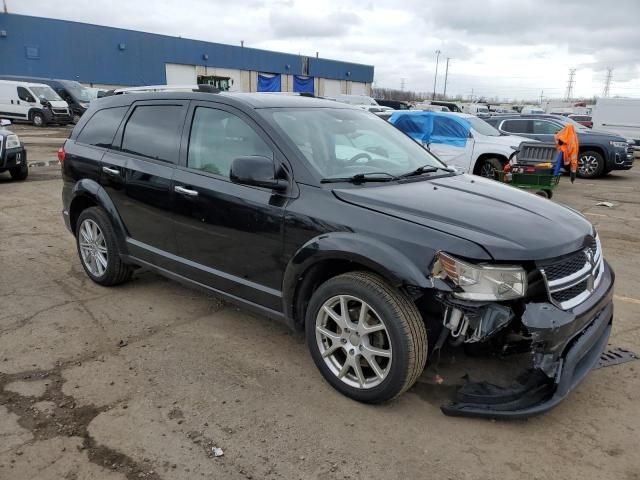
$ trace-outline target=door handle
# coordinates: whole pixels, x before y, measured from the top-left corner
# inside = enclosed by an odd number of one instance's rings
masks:
[[[109,174],[109,175],[118,176],[120,175],[120,170],[112,168],[105,166],[102,167],[103,172]]]
[[[198,196],[198,191],[185,188],[181,186],[175,186],[174,189],[175,192],[188,196],[192,196],[193,197]]]

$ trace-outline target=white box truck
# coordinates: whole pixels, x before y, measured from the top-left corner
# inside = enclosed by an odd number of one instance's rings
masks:
[[[636,147],[640,147],[640,98],[599,98],[593,111],[592,119],[593,123],[593,130],[608,132],[619,135],[628,140],[634,140]]]

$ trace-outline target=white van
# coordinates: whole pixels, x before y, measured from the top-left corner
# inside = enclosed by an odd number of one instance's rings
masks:
[[[592,118],[594,131],[601,131],[619,135],[629,140],[633,140],[637,146],[640,146],[640,98],[599,98],[593,110]]]
[[[483,116],[490,116],[490,110],[486,104],[476,103],[467,103],[463,105],[462,109],[463,113],[465,113],[482,117]]]
[[[50,123],[66,125],[72,121],[68,105],[50,86],[43,84],[6,80],[0,80],[0,115],[4,118],[31,122],[35,126],[44,126]]]

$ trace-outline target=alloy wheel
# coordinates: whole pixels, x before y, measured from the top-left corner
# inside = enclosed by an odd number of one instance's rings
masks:
[[[496,170],[492,165],[487,162],[485,162],[481,165],[480,170],[480,176],[487,178],[494,179]]]
[[[578,163],[578,169],[581,174],[585,176],[590,176],[594,175],[597,170],[598,166],[598,160],[595,156],[591,155],[584,155],[579,158]]]
[[[324,362],[333,374],[347,385],[359,389],[368,389],[380,385],[388,376],[392,361],[392,350],[389,334],[383,321],[370,305],[361,299],[346,295],[338,295],[327,300],[320,309],[316,318],[315,330],[317,345]]]
[[[44,121],[41,115],[37,114],[38,115],[34,115],[33,120],[34,125],[37,126],[42,126],[44,122]]]
[[[103,233],[97,223],[90,219],[85,219],[82,223],[79,230],[79,246],[83,263],[88,271],[93,275],[97,277],[103,276],[107,268],[108,262],[108,252],[105,238]]]

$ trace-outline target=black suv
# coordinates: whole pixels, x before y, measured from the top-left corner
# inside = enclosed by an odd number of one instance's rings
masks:
[[[295,96],[188,92],[119,94],[93,102],[59,153],[63,171],[63,217],[74,236],[82,265],[90,279],[105,286],[123,283],[139,266],[214,292],[305,332],[312,358],[327,381],[346,396],[365,402],[382,402],[398,396],[414,383],[428,362],[441,348],[476,344],[496,353],[526,349],[525,372],[517,386],[502,389],[468,381],[458,392],[454,403],[442,407],[447,415],[526,416],[545,411],[559,403],[596,363],[611,331],[614,274],[605,260],[595,228],[576,211],[493,181],[455,172],[390,124],[365,111],[342,103]]]
[[[595,178],[606,174],[614,170],[628,170],[632,168],[634,160],[634,144],[621,137],[605,132],[599,132],[586,127],[574,120],[561,115],[543,114],[531,114],[527,115],[502,115],[489,118],[485,120],[503,133],[520,135],[544,142],[554,142],[554,134],[569,124],[573,124],[578,135],[579,147],[579,154],[577,176],[584,178]]]
[[[17,180],[25,180],[28,175],[28,167],[26,150],[20,140],[18,136],[11,131],[6,129],[12,123],[7,119],[0,119],[0,173],[7,171],[10,173],[12,179]]]

